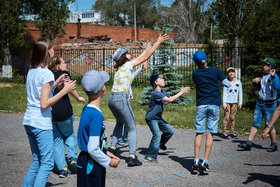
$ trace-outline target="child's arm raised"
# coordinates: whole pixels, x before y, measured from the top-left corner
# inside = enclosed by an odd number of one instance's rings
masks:
[[[133,67],[134,67],[141,64],[142,63],[148,59],[155,51],[162,42],[169,40],[169,36],[166,34],[162,35],[161,34],[158,38],[156,43],[142,56],[142,54],[139,56],[141,56],[140,58],[136,58],[135,62],[133,63]]]
[[[182,87],[180,93],[179,91],[176,95],[169,97],[165,97],[162,99],[163,101],[171,103],[172,102],[185,93],[189,92],[190,91],[190,87]]]

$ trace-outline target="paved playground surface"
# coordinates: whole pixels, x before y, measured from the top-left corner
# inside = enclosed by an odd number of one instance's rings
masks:
[[[214,136],[214,142],[210,158],[210,173],[207,175],[191,173],[191,168],[193,161],[193,142],[195,134],[193,130],[175,129],[174,135],[167,144],[168,149],[165,151],[160,151],[157,164],[144,162],[143,159],[152,136],[151,132],[147,126],[137,126],[137,153],[138,157],[144,164],[139,167],[127,167],[126,160],[128,156],[128,146],[119,147],[119,154],[121,162],[118,168],[107,168],[106,186],[111,187],[140,186],[140,187],[149,186],[216,186],[280,186],[280,150],[272,153],[265,152],[270,143],[269,139],[263,140],[260,138],[255,138],[253,147],[251,151],[242,151],[236,146],[241,142],[246,141],[247,137],[239,135],[238,139],[230,139],[226,140],[222,138],[218,134]],[[22,123],[23,114],[10,114],[0,113],[0,169],[1,187],[12,186],[21,186],[23,180],[27,170],[31,164],[32,158],[27,136]],[[67,187],[76,186],[76,175],[73,174],[63,179],[59,178],[54,172],[49,177],[47,186],[56,186]],[[107,124],[108,136],[112,133],[114,126],[113,124]],[[74,122],[75,129],[77,132],[79,117]],[[201,153],[204,153],[204,142]],[[280,142],[278,138],[278,148]],[[203,159],[203,154],[199,155]]]

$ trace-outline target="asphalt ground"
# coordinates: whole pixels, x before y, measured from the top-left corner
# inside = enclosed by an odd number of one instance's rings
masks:
[[[167,144],[168,150],[159,152],[158,163],[149,163],[144,161],[144,156],[152,136],[151,132],[147,126],[137,126],[137,156],[143,162],[143,166],[133,167],[127,167],[126,161],[128,156],[128,146],[119,147],[118,156],[122,159],[118,168],[107,168],[106,186],[113,187],[136,186],[144,187],[149,186],[237,186],[280,186],[280,150],[269,154],[265,149],[271,144],[269,139],[263,140],[259,137],[255,138],[252,151],[242,151],[236,146],[241,142],[246,141],[247,137],[239,135],[238,139],[223,139],[218,134],[214,136],[214,142],[209,160],[210,170],[210,174],[191,174],[191,168],[193,161],[193,143],[195,134],[193,130],[175,129],[175,133]],[[25,175],[31,163],[32,158],[27,136],[22,124],[23,114],[10,114],[0,113],[0,186],[21,186]],[[60,179],[57,174],[53,173],[49,176],[47,186],[63,186],[67,187],[76,186],[76,174],[71,174],[66,178]],[[108,136],[112,133],[115,124],[107,124]],[[79,117],[74,122],[75,131],[77,132]],[[200,157],[203,158],[204,148],[204,142],[202,147]],[[279,138],[277,143],[279,147]]]

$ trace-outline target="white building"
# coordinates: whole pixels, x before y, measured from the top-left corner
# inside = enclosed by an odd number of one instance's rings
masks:
[[[92,10],[83,10],[85,11],[81,11],[71,12],[68,19],[67,18],[67,22],[72,23],[77,23],[78,21],[79,18],[81,23],[94,24],[104,25],[103,19],[100,13],[96,11]]]

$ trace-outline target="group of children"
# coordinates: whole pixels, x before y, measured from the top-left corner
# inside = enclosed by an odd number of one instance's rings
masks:
[[[88,97],[88,101],[82,111],[78,130],[78,145],[81,151],[77,159],[74,151],[72,160],[77,166],[77,186],[105,186],[106,166],[117,168],[121,160],[116,156],[118,140],[122,137],[123,126],[128,130],[129,157],[127,163],[129,167],[141,166],[142,162],[136,157],[136,145],[137,141],[135,120],[130,103],[132,96],[131,84],[136,75],[134,68],[144,63],[155,51],[160,44],[169,39],[168,35],[160,35],[155,45],[148,44],[141,55],[135,58],[128,52],[129,48],[115,50],[114,57],[116,71],[113,86],[110,93],[108,105],[117,122],[112,135],[111,145],[109,148],[107,133],[103,115],[100,108],[100,102],[106,91],[105,83],[110,79],[108,73],[104,71],[100,72],[93,70],[84,74],[81,83],[84,91]],[[54,75],[47,67],[53,55],[53,49],[50,41],[38,41],[34,43],[31,65],[27,78],[27,107],[24,117],[23,123],[29,139],[33,157],[33,161],[26,175],[23,186],[44,186],[53,167],[53,154],[54,150],[53,139],[53,134],[58,134],[55,139],[56,140],[61,130],[55,130],[60,121],[71,121],[68,136],[72,137],[73,123],[73,115],[71,111],[61,120],[55,120],[53,131],[51,107],[69,92],[80,102],[85,102],[84,98],[80,98],[75,92],[75,82],[70,79],[70,75],[62,69]],[[223,134],[224,138],[237,136],[234,132],[234,125],[236,110],[242,107],[242,86],[240,81],[236,79],[234,68],[227,68],[228,79],[218,67],[207,67],[207,55],[202,51],[197,51],[192,58],[198,68],[193,71],[193,78],[196,88],[196,105],[194,153],[194,161],[192,169],[195,173],[200,168],[206,172],[210,171],[208,162],[213,142],[213,134],[218,132],[219,108],[221,101],[220,83],[224,84],[223,97],[223,106],[225,113],[223,124]],[[277,90],[280,86],[278,77],[274,69],[276,65],[274,60],[266,57],[263,61],[263,69],[264,75],[260,78],[253,79],[254,86],[259,89],[259,99],[256,105],[253,125],[247,142],[239,145],[239,147],[250,150],[252,145],[252,141],[255,135],[264,115],[267,127],[262,134],[264,138],[269,131],[272,143],[268,151],[277,151],[276,134],[273,125],[280,115],[280,108],[276,109]],[[162,118],[165,102],[172,102],[179,97],[190,91],[190,87],[182,87],[179,93],[173,96],[164,91],[165,81],[159,73],[153,73],[150,78],[150,83],[153,88],[149,107],[145,116],[146,121],[153,135],[144,160],[150,162],[157,162],[158,149],[167,150],[166,144],[174,132],[173,128]],[[198,158],[204,134],[206,134],[205,152],[203,161]],[[65,166],[64,160],[56,163],[61,172]],[[230,134],[226,134],[226,128],[229,117],[231,122]],[[64,158],[64,153],[60,150],[59,156]],[[54,96],[52,96],[53,90],[59,88]],[[63,66],[62,59],[59,64]],[[58,119],[57,113],[54,118]]]

